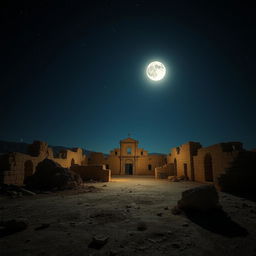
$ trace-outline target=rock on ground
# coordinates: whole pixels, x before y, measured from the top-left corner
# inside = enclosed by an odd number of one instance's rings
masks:
[[[66,168],[61,167],[60,165],[52,160],[48,159],[45,159],[37,165],[35,173],[27,179],[27,186],[36,189],[71,189],[79,186],[82,184],[82,180],[80,176]]]
[[[205,186],[196,187],[182,192],[182,196],[181,200],[178,201],[178,208],[185,210],[206,211],[208,211],[214,209],[220,209],[221,207],[219,203],[219,199],[218,194],[215,187],[212,185],[203,185]]]

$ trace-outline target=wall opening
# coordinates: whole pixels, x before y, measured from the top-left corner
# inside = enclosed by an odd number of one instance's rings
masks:
[[[133,164],[125,164],[125,174],[128,175],[133,175]]]
[[[26,178],[33,175],[33,162],[31,160],[27,160],[24,164],[24,184],[26,179]]]
[[[213,182],[213,173],[212,158],[210,154],[206,154],[204,160],[204,167],[205,177],[205,181],[212,182]]]
[[[148,166],[148,170],[151,171],[152,169],[152,165],[150,163]]]
[[[187,163],[184,163],[184,175],[187,179],[188,178],[187,165]]]
[[[174,162],[174,176],[177,176],[177,161],[175,157]]]
[[[127,147],[127,154],[131,155],[130,154],[132,153],[132,148],[131,147]]]
[[[71,164],[71,166],[75,165],[75,161],[72,157]]]

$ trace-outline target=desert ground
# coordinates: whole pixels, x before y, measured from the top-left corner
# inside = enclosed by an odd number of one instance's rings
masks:
[[[174,215],[171,210],[181,197],[181,192],[187,189],[202,185],[194,182],[170,182],[166,180],[156,180],[152,177],[113,177],[110,183],[87,183],[81,189],[47,193],[13,198],[5,196],[0,196],[0,221],[5,221],[13,219],[25,221],[28,225],[25,230],[0,237],[0,256],[13,255],[59,255],[63,256],[74,255],[179,255],[235,256],[237,255],[250,256],[256,255],[256,203],[248,200],[219,192],[220,202],[224,210],[234,223],[245,232],[233,232],[232,228],[228,231],[226,226],[215,220],[210,216],[201,221],[201,216],[197,219],[188,217],[185,213]],[[92,243],[93,239],[101,243],[98,247]]]

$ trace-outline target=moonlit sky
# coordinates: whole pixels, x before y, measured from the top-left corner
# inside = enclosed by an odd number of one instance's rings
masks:
[[[151,152],[168,153],[171,148],[190,141],[200,141],[204,146],[227,141],[242,141],[248,149],[256,147],[256,120],[255,116],[256,104],[255,61],[256,57],[255,44],[255,10],[249,5],[240,5],[235,1],[222,1],[219,6],[215,0],[213,5],[205,1],[174,1],[178,3],[167,1],[100,1],[89,5],[84,1],[35,1],[31,2],[15,1],[1,9],[1,61],[0,140],[32,142],[34,139],[46,141],[51,145],[78,146],[91,150],[106,152],[119,146],[119,141],[129,135],[140,141],[140,146]],[[154,81],[149,81],[145,74],[146,65],[155,59],[164,63],[167,69],[166,77],[156,85]]]

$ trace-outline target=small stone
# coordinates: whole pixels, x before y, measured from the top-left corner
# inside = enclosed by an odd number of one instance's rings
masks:
[[[180,245],[176,243],[172,243],[172,247],[175,248],[180,248]]]
[[[161,216],[160,217],[164,214],[160,212],[161,213],[157,213],[157,216]]]
[[[101,187],[107,187],[107,185],[105,184]]]
[[[109,256],[116,256],[118,253],[118,251],[116,250],[111,249],[109,253]]]
[[[174,215],[178,215],[181,214],[181,209],[180,211],[179,207],[175,206],[171,209],[171,213]]]
[[[2,234],[7,235],[18,232],[22,231],[26,229],[27,229],[28,225],[27,221],[25,220],[20,219],[20,220],[13,219],[8,221],[0,222],[1,232]]]
[[[36,231],[48,228],[50,225],[51,224],[45,223],[41,224],[38,228],[37,226],[34,230]]]
[[[21,194],[27,195],[34,196],[37,194],[29,190],[22,188],[20,188],[20,191],[23,193]]]
[[[107,243],[109,238],[108,236],[98,235],[93,237],[91,242],[88,246],[89,248],[100,249]]]
[[[147,247],[145,246],[141,246],[137,248],[139,249],[137,250],[143,251],[147,249]]]
[[[140,221],[137,225],[137,230],[139,231],[143,231],[147,230],[147,224],[146,223],[141,221],[141,223]]]
[[[251,206],[246,203],[243,203],[242,206],[244,208],[251,208]]]
[[[153,243],[157,243],[157,240],[150,238],[146,240],[150,241],[149,242]]]

